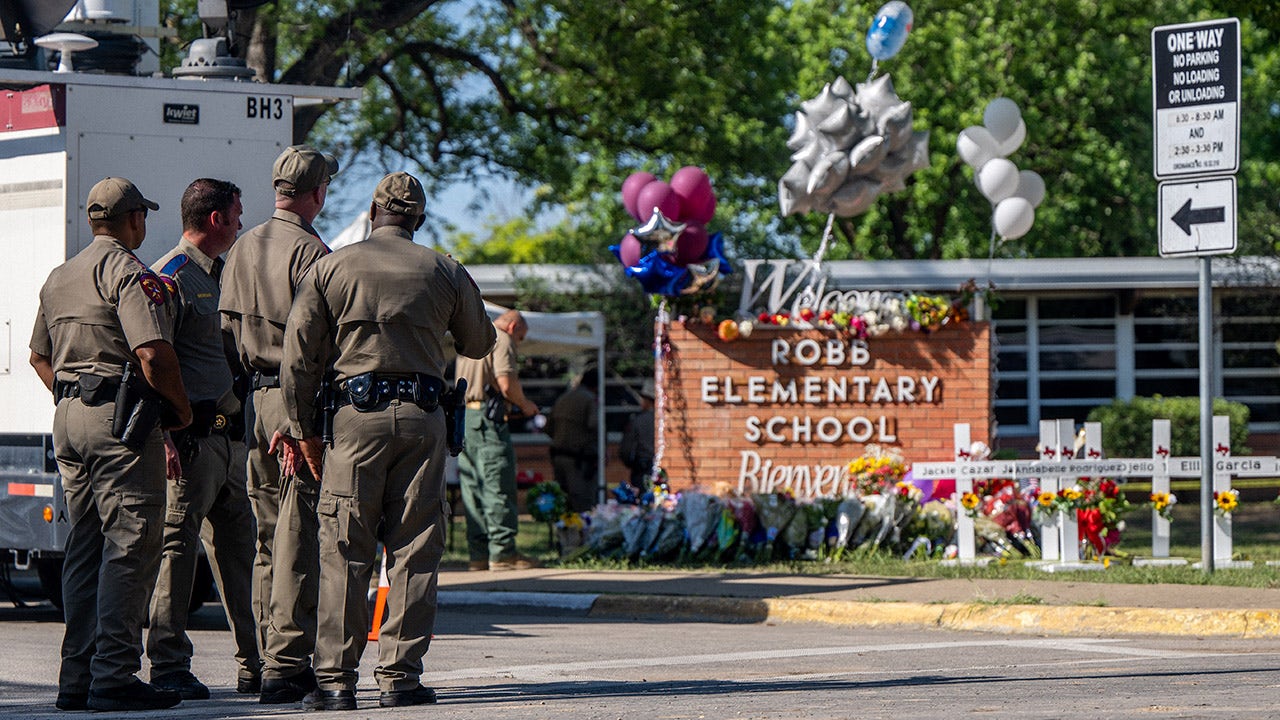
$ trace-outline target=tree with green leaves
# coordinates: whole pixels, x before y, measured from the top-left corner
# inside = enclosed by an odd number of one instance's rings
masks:
[[[602,261],[632,223],[619,202],[620,183],[631,172],[645,169],[664,179],[681,165],[699,165],[712,176],[720,202],[713,228],[724,231],[734,256],[793,256],[815,251],[826,218],[812,214],[780,219],[775,184],[790,163],[785,143],[800,103],[839,76],[863,82],[871,65],[862,40],[879,3],[820,0],[598,0],[417,0],[279,0],[239,13],[237,49],[265,79],[284,83],[362,85],[367,95],[360,103],[303,108],[297,113],[296,136],[321,138],[355,156],[390,167],[411,159],[431,189],[498,176],[531,188],[530,217],[548,207],[562,208],[562,221],[549,228],[492,227],[494,238],[456,237],[460,249],[488,260],[538,258],[567,262]],[[1242,253],[1270,252],[1280,244],[1280,212],[1272,190],[1280,181],[1280,53],[1278,13],[1272,4],[1229,0],[1174,0],[1149,6],[1121,0],[914,0],[915,26],[900,54],[882,64],[902,98],[913,103],[916,128],[931,131],[931,166],[913,175],[905,191],[881,197],[866,214],[837,220],[838,241],[828,258],[950,258],[987,255],[991,211],[954,149],[958,131],[979,122],[987,101],[1002,95],[1019,103],[1028,129],[1026,143],[1011,159],[1043,176],[1049,189],[1030,233],[996,251],[1010,257],[1154,255],[1156,242],[1152,141],[1150,30],[1157,25],[1238,14],[1242,21],[1244,74],[1239,236]],[[196,33],[192,0],[173,0],[171,13],[185,38]]]

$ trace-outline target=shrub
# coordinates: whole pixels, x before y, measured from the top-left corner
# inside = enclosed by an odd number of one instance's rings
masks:
[[[1171,421],[1171,453],[1175,456],[1199,456],[1200,401],[1195,397],[1165,397],[1156,395],[1151,397],[1138,397],[1128,400],[1115,399],[1110,405],[1096,407],[1089,412],[1087,420],[1102,423],[1103,446],[1109,456],[1135,458],[1151,456],[1152,419],[1167,419]],[[1230,419],[1230,435],[1233,455],[1246,455],[1251,451],[1247,448],[1249,409],[1243,404],[1215,398],[1213,402],[1213,415],[1227,415]]]

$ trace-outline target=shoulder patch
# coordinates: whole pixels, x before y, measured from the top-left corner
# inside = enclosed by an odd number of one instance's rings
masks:
[[[172,277],[175,273],[189,261],[189,257],[184,253],[180,253],[175,256],[167,263],[163,267],[160,271],[161,275]]]
[[[139,275],[138,282],[142,290],[153,303],[157,305],[163,305],[166,301],[168,297],[165,286],[159,277],[149,271]]]

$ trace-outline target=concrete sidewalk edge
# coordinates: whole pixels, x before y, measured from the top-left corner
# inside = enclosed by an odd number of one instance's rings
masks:
[[[1257,638],[1280,636],[1280,610],[1141,608],[1046,605],[1003,605],[968,603],[867,602],[769,598],[749,599],[682,596],[621,595],[598,595],[587,616],[595,618],[626,617],[748,623],[777,622],[803,622],[865,627],[906,625],[1009,634],[1063,635],[1148,635]]]

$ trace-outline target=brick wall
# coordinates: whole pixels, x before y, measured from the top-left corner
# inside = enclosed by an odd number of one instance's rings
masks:
[[[665,431],[666,452],[662,463],[674,489],[696,487],[718,493],[737,488],[744,481],[749,492],[754,477],[765,485],[795,477],[797,494],[828,494],[840,482],[825,466],[843,466],[872,442],[899,449],[908,462],[951,460],[954,423],[969,422],[972,440],[989,442],[993,419],[990,329],[986,323],[947,325],[933,333],[891,333],[866,341],[866,356],[835,332],[757,326],[751,337],[723,343],[710,324],[676,322],[669,331],[674,360],[663,381],[668,397]],[[785,360],[775,363],[776,339],[785,342]],[[796,388],[795,402],[789,396],[792,380]]]

